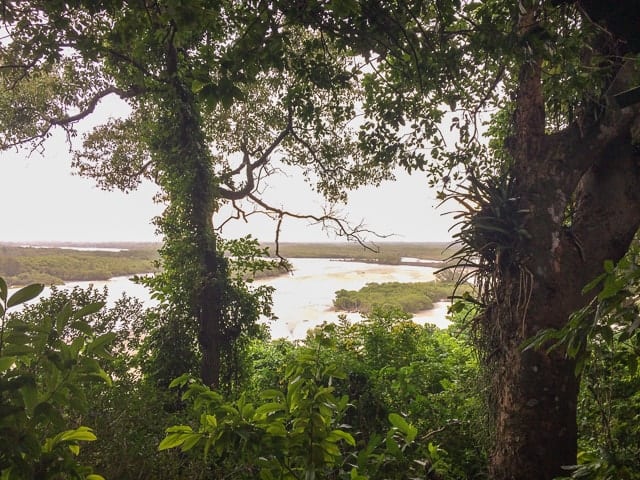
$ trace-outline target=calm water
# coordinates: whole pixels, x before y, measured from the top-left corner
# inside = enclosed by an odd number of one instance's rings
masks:
[[[381,265],[320,259],[299,258],[290,260],[294,270],[291,274],[256,281],[255,285],[270,285],[275,287],[273,310],[278,320],[266,322],[270,325],[273,338],[301,339],[305,337],[307,330],[320,324],[325,321],[331,322],[337,319],[339,313],[331,310],[335,291],[342,289],[356,290],[371,282],[417,282],[434,280],[434,268],[403,265]],[[148,305],[154,304],[145,288],[130,281],[128,277],[116,277],[107,281],[77,282],[66,284],[62,288],[71,288],[76,285],[86,288],[91,284],[100,289],[107,285],[109,291],[108,303],[113,303],[125,293],[130,296],[139,298]],[[449,324],[446,318],[448,302],[440,302],[434,309],[415,315],[414,319],[420,323],[430,322],[442,328]],[[361,317],[356,314],[347,314],[350,319],[357,320]],[[46,289],[45,294],[50,290]]]

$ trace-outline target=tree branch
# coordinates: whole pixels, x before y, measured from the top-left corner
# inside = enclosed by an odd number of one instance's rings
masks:
[[[262,154],[259,158],[252,163],[250,160],[250,153],[247,148],[246,144],[241,145],[241,150],[243,153],[243,161],[240,166],[227,174],[228,178],[239,173],[244,169],[246,173],[246,182],[242,188],[238,190],[227,189],[223,187],[218,187],[220,196],[228,200],[239,200],[245,198],[251,194],[255,188],[255,184],[256,180],[254,176],[254,172],[265,165],[269,160],[272,153],[284,140],[287,136],[293,132],[292,123],[292,111],[289,112],[286,126]]]
[[[322,215],[304,214],[295,213],[275,207],[266,203],[266,202],[252,194],[248,194],[248,198],[261,207],[265,209],[266,213],[275,215],[278,220],[278,225],[276,231],[276,240],[279,239],[281,224],[285,217],[304,220],[310,220],[317,224],[322,224],[324,229],[329,229],[326,223],[331,223],[335,226],[331,229],[339,236],[345,237],[348,241],[354,241],[364,248],[370,251],[377,252],[378,250],[375,245],[372,246],[366,243],[362,236],[366,234],[370,234],[380,238],[387,238],[392,235],[382,235],[368,229],[361,223],[352,228],[344,219],[338,217],[331,212],[327,212]],[[275,247],[278,249],[277,242]]]
[[[49,118],[47,119],[51,125],[61,126],[65,126],[85,118],[92,113],[93,113],[99,101],[111,94],[117,94],[121,99],[131,98],[140,94],[143,93],[144,89],[137,87],[133,87],[128,90],[124,90],[116,87],[111,86],[93,96],[89,101],[87,107],[83,110],[76,114],[60,118]]]

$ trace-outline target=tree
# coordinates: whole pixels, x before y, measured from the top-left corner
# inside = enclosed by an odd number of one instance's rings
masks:
[[[240,215],[246,214],[235,202],[246,198],[280,220],[288,214],[321,222],[336,221],[338,233],[353,238],[362,227],[351,228],[330,212],[320,215],[305,215],[270,206],[259,197],[261,180],[274,171],[269,162],[279,148],[285,163],[299,166],[305,175],[317,175],[317,188],[331,200],[344,200],[344,189],[388,177],[388,167],[376,167],[352,148],[347,122],[354,116],[354,65],[335,55],[319,35],[313,35],[286,20],[270,2],[132,2],[107,0],[102,2],[7,2],[2,11],[8,37],[2,48],[3,117],[0,144],[5,148],[29,144],[40,148],[56,126],[63,128],[70,137],[76,134],[76,125],[93,113],[99,102],[113,95],[127,102],[132,111],[128,118],[109,121],[88,134],[74,161],[81,173],[95,177],[104,188],[133,189],[144,175],[155,180],[161,187],[167,208],[157,224],[165,239],[161,254],[164,273],[152,282],[157,293],[196,322],[202,361],[201,376],[206,385],[217,386],[230,348],[269,305],[264,291],[250,292],[239,282],[230,281],[230,267],[212,218],[224,202],[234,202]],[[247,316],[247,302],[255,306]]]
[[[367,97],[363,107],[370,119],[361,132],[365,150],[374,155],[403,142],[416,148],[413,155],[402,159],[407,168],[428,170],[447,198],[457,200],[462,205],[459,260],[459,266],[475,276],[480,314],[474,321],[490,387],[489,401],[493,410],[494,446],[490,461],[491,479],[550,479],[563,473],[562,466],[576,464],[576,407],[579,381],[574,360],[561,350],[522,350],[523,342],[543,329],[564,327],[572,313],[589,303],[597,292],[582,293],[583,287],[601,273],[605,260],[617,261],[625,254],[640,224],[640,172],[637,167],[638,105],[616,103],[616,95],[635,85],[637,37],[625,37],[616,26],[638,18],[627,2],[620,2],[620,9],[606,10],[606,23],[595,24],[597,2],[551,4],[542,1],[508,2],[497,0],[479,3],[454,1],[375,4],[368,2],[332,2],[333,10],[329,13],[310,1],[287,12],[343,43],[350,43],[371,61],[371,71],[363,80]],[[458,137],[448,143],[440,128],[448,123]],[[491,141],[486,146],[479,137],[483,130]]]

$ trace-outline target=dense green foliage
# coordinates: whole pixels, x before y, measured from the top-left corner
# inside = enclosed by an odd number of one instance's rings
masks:
[[[117,252],[105,251],[83,251],[55,248],[35,248],[0,245],[0,275],[4,277],[10,286],[25,285],[29,283],[36,282],[47,284],[59,284],[70,281],[93,280],[106,280],[112,277],[153,272],[157,271],[157,264],[158,255],[156,249],[152,247],[143,249],[125,250]]]
[[[481,402],[477,395],[472,394],[477,368],[470,349],[446,332],[416,325],[401,310],[377,309],[361,322],[326,325],[309,334],[303,345],[297,346],[280,341],[274,344],[255,341],[248,351],[254,366],[249,382],[237,400],[229,400],[197,383],[190,383],[183,398],[193,405],[197,426],[181,425],[169,428],[160,448],[203,451],[213,477],[229,471],[232,478],[355,478],[409,478],[428,472],[441,478],[472,478],[483,470],[483,451],[476,447]],[[187,378],[183,377],[174,385],[185,385]]]
[[[97,480],[103,479],[76,459],[82,443],[97,440],[93,430],[85,425],[83,416],[87,414],[91,405],[89,394],[92,382],[101,381],[111,385],[111,379],[98,363],[110,357],[106,347],[116,338],[114,333],[98,334],[87,321],[87,317],[102,309],[104,302],[89,303],[78,309],[68,302],[52,311],[40,310],[41,315],[35,316],[26,313],[10,314],[7,310],[33,298],[42,291],[43,285],[34,284],[19,290],[7,298],[7,285],[0,276],[0,442],[2,446],[0,453],[0,478],[7,480],[70,478]]]
[[[341,311],[359,312],[367,315],[376,307],[396,307],[408,313],[414,313],[433,308],[434,303],[451,297],[455,291],[456,285],[452,283],[432,282],[401,283],[397,282],[381,283],[368,283],[358,291],[354,291],[342,289],[337,291],[333,304],[335,309]]]

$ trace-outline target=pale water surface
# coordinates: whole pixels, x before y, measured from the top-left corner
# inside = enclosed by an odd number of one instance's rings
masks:
[[[332,302],[336,291],[341,289],[358,290],[367,283],[400,282],[419,282],[434,280],[434,268],[408,265],[383,265],[314,258],[295,258],[290,260],[294,270],[291,274],[255,281],[255,285],[270,285],[276,288],[273,297],[273,310],[278,319],[274,321],[261,320],[269,324],[273,338],[303,339],[308,330],[326,321],[331,322],[337,320],[339,312],[332,311]],[[69,283],[58,288],[72,288],[77,285],[85,288],[91,284],[95,287],[101,289],[106,285],[109,290],[108,302],[112,304],[125,293],[130,296],[139,298],[148,306],[156,304],[144,287],[131,282],[128,277],[116,277],[106,281],[80,282]],[[432,323],[439,327],[446,327],[449,323],[446,317],[448,302],[439,302],[434,309],[414,315],[414,320],[420,323]],[[347,314],[348,318],[354,321],[360,319],[359,314]]]

